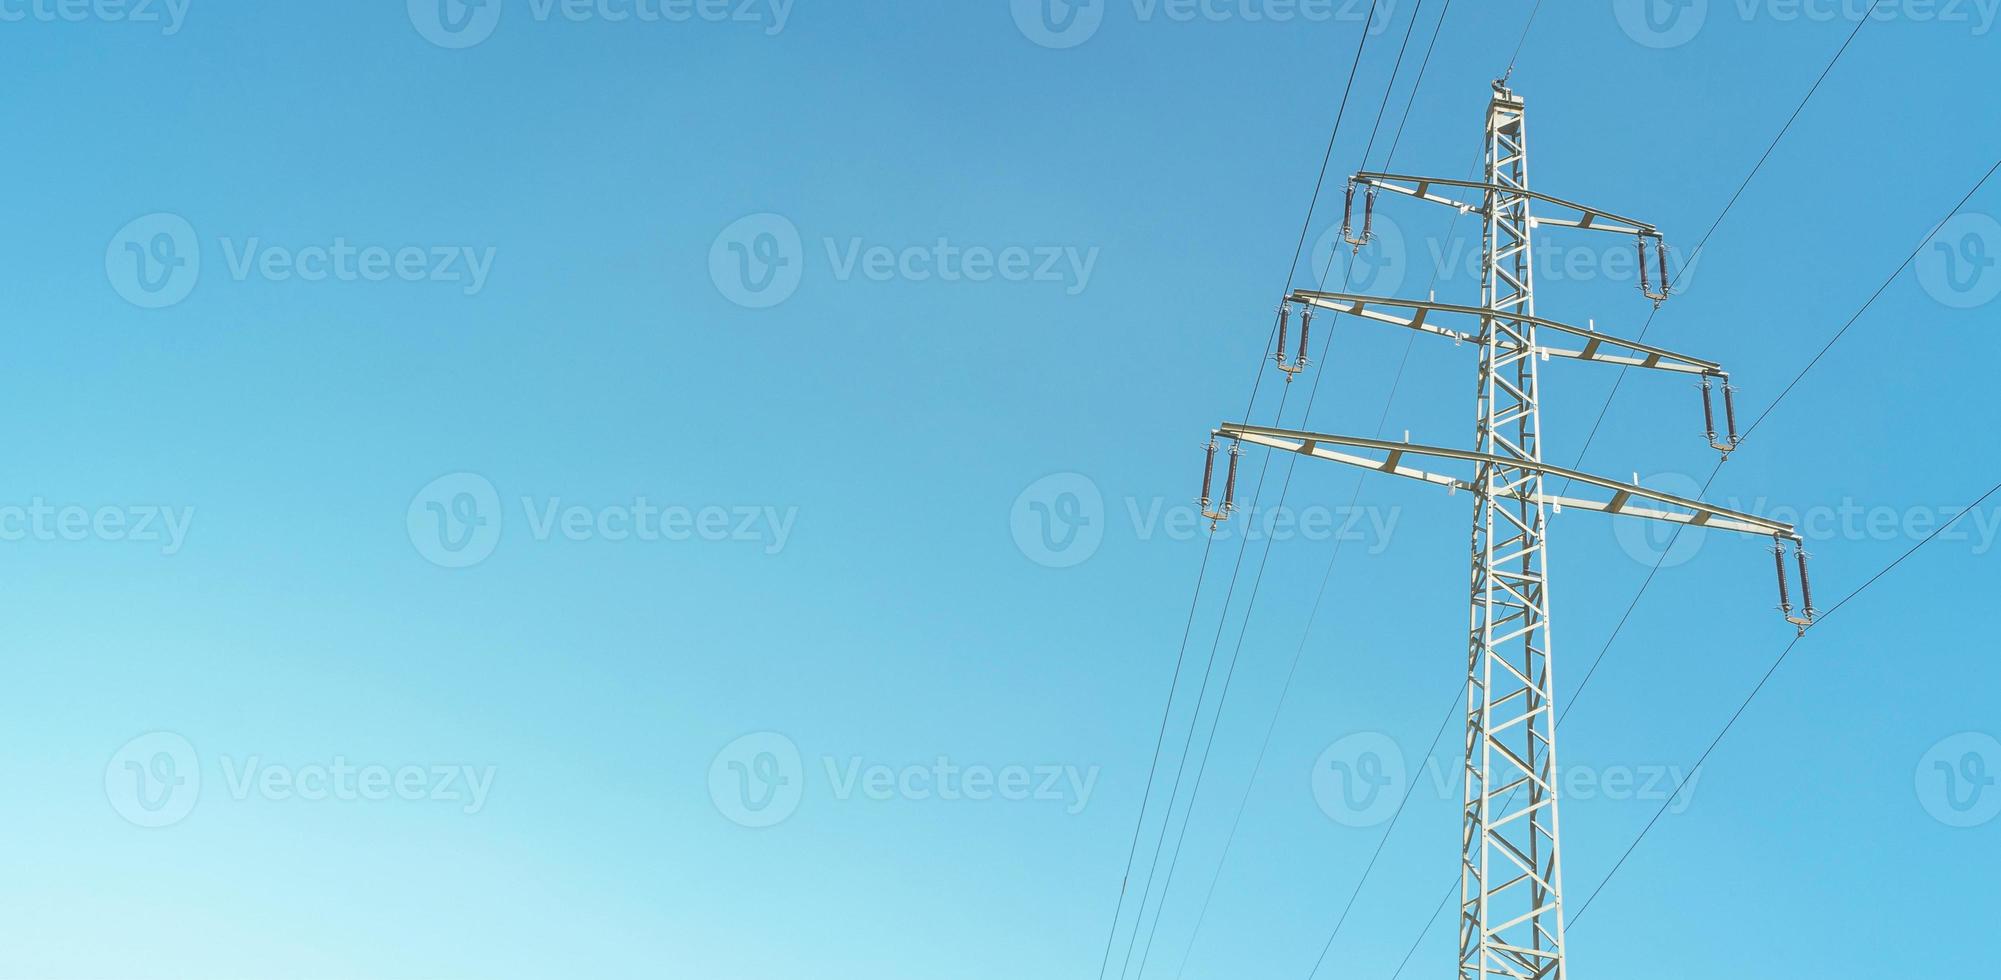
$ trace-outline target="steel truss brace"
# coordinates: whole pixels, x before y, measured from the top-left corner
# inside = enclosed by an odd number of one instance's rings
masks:
[[[1534,349],[1538,355],[1728,379],[1718,363],[1536,316],[1511,312],[1506,318],[1585,340],[1581,350],[1539,346]],[[1482,344],[1483,338],[1476,325],[1472,330],[1453,329],[1428,322],[1434,313],[1471,317],[1478,321],[1494,315],[1484,307],[1338,292],[1295,290],[1291,296],[1292,301],[1452,339],[1456,343]],[[1400,316],[1370,307],[1411,310],[1412,316]],[[1502,348],[1512,347],[1505,332],[1496,342]]]
[[[1365,171],[1356,174],[1354,180],[1363,185],[1406,195],[1454,208],[1462,213],[1482,212],[1484,204],[1465,201],[1433,193],[1431,188],[1438,186],[1478,191],[1488,195],[1501,194],[1511,197],[1525,197],[1571,211],[1572,215],[1552,216],[1537,214],[1529,219],[1531,228],[1544,225],[1602,231],[1655,238],[1661,237],[1658,229],[1651,224],[1522,188],[1478,181]]]
[[[1568,508],[1759,535],[1800,543],[1800,536],[1792,525],[1545,463],[1473,451],[1225,422],[1216,431],[1216,435],[1281,451],[1292,452],[1445,487],[1452,492],[1478,492],[1479,484],[1474,480],[1403,466],[1406,457],[1469,462],[1558,478],[1609,492],[1606,499],[1544,495],[1542,499],[1559,510]],[[1500,496],[1531,500],[1526,481],[1513,489],[1503,489]],[[1329,446],[1379,453],[1380,457],[1341,452]]]

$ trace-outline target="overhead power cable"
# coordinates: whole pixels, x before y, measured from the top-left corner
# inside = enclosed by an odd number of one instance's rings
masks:
[[[1132,872],[1144,828],[1153,786],[1160,768],[1161,756],[1179,682],[1184,665],[1188,639],[1199,604],[1202,582],[1205,578],[1212,547],[1206,545],[1198,570],[1197,583],[1191,598],[1188,620],[1177,657],[1150,767],[1140,813],[1136,821],[1125,869],[1122,873],[1121,887],[1101,959],[1099,978],[1104,979],[1123,914],[1123,907],[1130,888]],[[1303,222],[1298,244],[1287,271],[1285,290],[1289,293],[1304,244],[1309,234],[1352,89],[1355,76],[1369,36],[1369,28],[1373,22],[1377,0],[1371,0],[1370,19],[1365,25],[1358,43],[1348,79]],[[1261,355],[1244,415],[1247,422],[1254,407],[1264,373]],[[1278,335],[1275,322],[1264,353],[1268,356]],[[1170,797],[1168,812],[1163,819],[1162,834],[1172,815],[1172,797]],[[1198,700],[1190,725],[1199,719],[1201,705]],[[1146,887],[1151,888],[1151,874]],[[1137,918],[1133,929],[1139,929]]]

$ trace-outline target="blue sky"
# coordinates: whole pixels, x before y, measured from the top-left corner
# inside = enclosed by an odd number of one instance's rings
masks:
[[[1368,5],[1112,0],[1043,18],[1033,4],[542,2],[360,4],[0,2],[12,362],[0,489],[0,553],[8,578],[0,976],[345,976],[1090,977],[1098,970],[1178,648],[1191,635],[1140,859],[1144,871],[1210,651],[1217,655],[1146,919],[1164,908],[1143,976],[1305,976],[1385,826],[1323,804],[1330,755],[1363,744],[1419,781],[1321,975],[1390,976],[1455,872],[1457,788],[1436,791],[1422,759],[1462,672],[1467,498],[1273,459],[1266,504],[1286,479],[1287,535],[1245,542],[1241,518],[1213,543],[1200,603],[1188,610],[1206,541],[1190,511],[1207,430],[1242,415]],[[1569,936],[1576,975],[1952,976],[1985,966],[2001,804],[1997,661],[1974,625],[1993,592],[2001,514],[1992,500],[1807,637]],[[1749,418],[1762,411],[1997,157],[1993,4],[1883,2],[1652,323],[1649,340],[1728,365]],[[2001,186],[1988,185],[1771,415],[1716,479],[1712,498],[1807,525],[1823,607],[1849,592],[1991,485],[2001,411],[1988,396],[2001,277]],[[1678,9],[1599,1],[1543,10],[1511,78],[1528,103],[1535,187],[1659,224],[1683,263],[1861,13],[1859,4],[1697,0]],[[1648,589],[1581,698],[1570,700],[1664,543],[1586,512],[1554,520],[1552,589],[1566,764],[1577,768],[1563,823],[1572,907],[1592,891],[1662,802],[1644,786],[1691,765],[1788,640],[1760,541],[1691,534]],[[1310,240],[1338,226],[1340,174],[1380,166],[1408,99],[1395,169],[1462,177],[1478,156],[1483,106],[1531,5],[1453,3],[1420,88],[1410,82],[1442,0],[1427,0],[1373,152],[1363,159],[1413,0],[1396,0],[1365,49]],[[1252,421],[1470,446],[1473,351],[1393,334],[1387,327],[1321,320],[1312,371],[1287,390],[1267,364]],[[1628,377],[1582,465],[1672,490],[1714,465],[1687,381]],[[1647,317],[1623,249],[1549,231],[1539,311],[1630,336]],[[1476,301],[1469,223],[1412,201],[1384,200],[1389,290],[1444,299]],[[1543,373],[1548,456],[1572,464],[1615,375],[1559,362]],[[1236,665],[1185,838],[1181,819],[1233,653]],[[1454,939],[1440,927],[1418,945],[1409,975],[1447,970]],[[1300,657],[1255,784],[1250,776],[1295,653]],[[1267,460],[1245,456],[1246,497]]]

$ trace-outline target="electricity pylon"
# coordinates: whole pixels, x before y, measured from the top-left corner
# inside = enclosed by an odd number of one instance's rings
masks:
[[[1364,171],[1350,183],[1344,237],[1358,249],[1370,239],[1376,194],[1385,190],[1480,215],[1484,220],[1481,306],[1296,289],[1282,306],[1277,360],[1289,379],[1307,364],[1307,333],[1314,309],[1329,310],[1479,346],[1477,451],[1228,423],[1214,429],[1207,451],[1212,472],[1218,437],[1232,440],[1231,472],[1219,507],[1210,498],[1210,473],[1205,472],[1202,509],[1214,519],[1234,511],[1235,454],[1247,443],[1419,480],[1474,496],[1465,740],[1459,970],[1462,980],[1566,978],[1546,517],[1567,507],[1628,517],[1771,536],[1778,559],[1781,611],[1802,633],[1815,618],[1802,540],[1791,525],[1548,464],[1542,458],[1538,364],[1553,357],[1696,376],[1701,382],[1708,439],[1726,457],[1739,445],[1728,375],[1714,362],[1539,317],[1535,312],[1532,234],[1542,226],[1633,236],[1639,244],[1641,291],[1658,305],[1668,294],[1666,247],[1655,226],[1529,190],[1524,101],[1498,80],[1487,111],[1485,180],[1477,182]],[[1783,545],[1791,541],[1799,563],[1803,608],[1795,616],[1788,596]],[[1302,306],[1298,359],[1288,362],[1284,350],[1290,307]],[[1469,478],[1404,465],[1412,459],[1472,465]],[[1720,439],[1714,423],[1712,391],[1723,388],[1728,429]],[[1562,478],[1586,495],[1558,497],[1544,491],[1546,477]],[[1366,189],[1362,230],[1353,229],[1355,186]],[[1544,346],[1546,332],[1567,336],[1576,346]],[[1649,283],[1648,258],[1656,259],[1660,285]],[[1456,317],[1477,321],[1475,331],[1449,325]]]

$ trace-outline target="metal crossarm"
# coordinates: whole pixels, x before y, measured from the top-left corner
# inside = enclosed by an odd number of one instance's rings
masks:
[[[1542,202],[1571,211],[1573,215],[1535,215],[1530,222],[1531,227],[1546,225],[1655,237],[1659,235],[1657,228],[1651,224],[1523,188],[1500,183],[1365,171],[1355,174],[1357,183],[1452,207],[1463,213],[1474,213],[1484,210],[1484,204],[1459,200],[1431,192],[1434,186],[1480,191],[1484,196],[1502,193]]]
[[[1482,466],[1504,464],[1523,468],[1523,461],[1487,453],[1368,438],[1255,426],[1226,422],[1217,428],[1216,435],[1281,451],[1291,452],[1428,483],[1452,491],[1477,492],[1476,480],[1402,465],[1407,458],[1470,462]],[[1524,467],[1538,474],[1608,491],[1603,499],[1544,494],[1543,500],[1558,511],[1567,508],[1800,541],[1800,536],[1792,525],[1615,480],[1536,461]],[[1513,489],[1496,495],[1527,500],[1526,489]],[[1359,455],[1341,452],[1330,446],[1369,451],[1378,455]]]
[[[1452,339],[1457,343],[1481,344],[1480,321],[1490,314],[1484,307],[1339,292],[1296,290],[1291,295],[1291,301]],[[1719,363],[1670,351],[1666,349],[1535,316],[1525,315],[1516,318],[1541,328],[1583,339],[1586,343],[1579,349],[1536,346],[1537,355],[1714,377],[1727,377]],[[1473,318],[1471,329],[1456,329],[1431,322],[1433,313]],[[1410,317],[1386,313],[1384,309],[1412,310]],[[1504,338],[1503,347],[1512,342],[1512,338]]]

